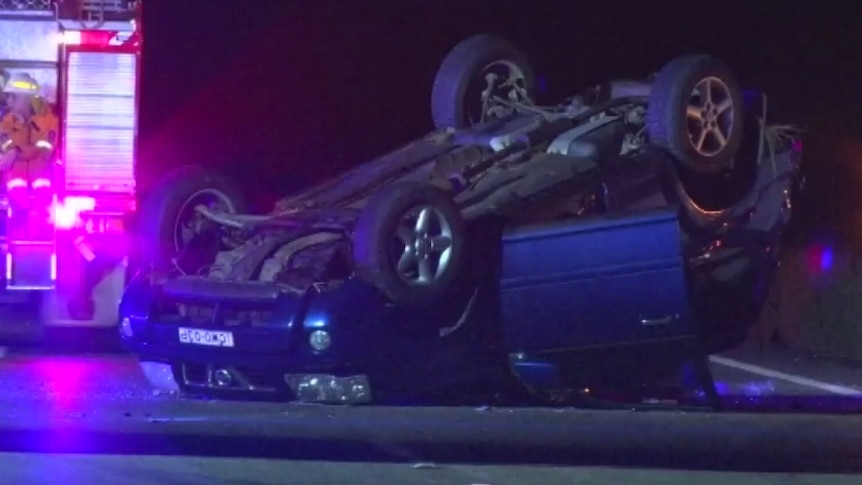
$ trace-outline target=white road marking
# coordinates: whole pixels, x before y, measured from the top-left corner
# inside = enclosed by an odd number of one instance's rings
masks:
[[[740,370],[754,374],[775,379],[781,380],[802,386],[816,389],[838,395],[862,397],[862,391],[848,387],[837,385],[800,376],[785,373],[754,365],[718,356],[710,356],[710,361],[716,364]]]

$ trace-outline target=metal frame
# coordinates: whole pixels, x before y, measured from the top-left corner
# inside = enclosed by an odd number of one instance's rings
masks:
[[[125,43],[121,45],[111,46],[61,45],[59,54],[60,58],[60,79],[58,83],[58,100],[65,100],[68,92],[68,69],[70,55],[74,53],[105,53],[134,54],[136,58],[136,69],[137,75],[135,81],[136,114],[139,110],[138,102],[141,92],[140,71],[142,66],[141,55],[141,31],[139,22],[134,24],[132,29],[128,28],[130,24],[125,22],[106,23],[100,28],[95,29],[81,28],[86,26],[81,23],[77,23],[73,21],[60,21],[63,30],[106,30],[122,32],[131,32],[132,37]],[[65,159],[67,122],[67,117],[59,113],[61,117],[60,150],[58,150],[62,159]],[[139,118],[135,115],[133,135],[134,148],[133,153],[135,164],[137,164],[137,149],[139,130]],[[56,181],[65,193],[66,186],[64,169]],[[129,195],[133,197],[136,189]],[[118,28],[125,25],[126,29]],[[136,165],[132,170],[137,171]],[[61,107],[65,110],[65,104]]]

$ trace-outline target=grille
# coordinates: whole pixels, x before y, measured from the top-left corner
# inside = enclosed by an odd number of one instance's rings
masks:
[[[157,310],[159,322],[166,323],[186,324],[204,327],[218,326],[223,327],[265,327],[271,323],[274,312],[267,308],[263,309],[259,308],[249,309],[221,304],[220,308],[215,304],[162,303]],[[217,319],[217,311],[221,312]]]

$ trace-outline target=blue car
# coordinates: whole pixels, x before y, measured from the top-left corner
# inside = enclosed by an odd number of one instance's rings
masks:
[[[553,107],[537,104],[533,72],[524,53],[502,38],[481,34],[456,45],[442,63],[433,85],[432,112],[436,129],[424,137],[317,186],[283,199],[270,214],[246,214],[241,192],[224,177],[193,166],[170,173],[142,203],[139,227],[141,268],[128,286],[121,304],[121,336],[154,386],[195,394],[260,397],[311,402],[360,403],[494,377],[544,396],[609,382],[630,385],[664,377],[688,359],[735,344],[758,318],[777,263],[782,231],[790,220],[790,199],[802,150],[792,127],[767,125],[765,95],[742,90],[729,67],[708,54],[679,57],[645,81],[615,81],[585,90]]]

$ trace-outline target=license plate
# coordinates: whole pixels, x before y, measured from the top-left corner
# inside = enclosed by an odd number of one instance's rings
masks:
[[[224,331],[215,331],[198,329],[184,328],[179,328],[179,340],[181,343],[210,346],[225,347],[234,347],[233,333]]]

